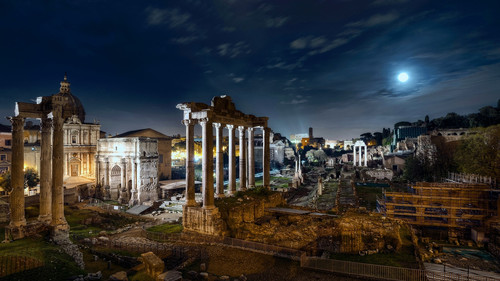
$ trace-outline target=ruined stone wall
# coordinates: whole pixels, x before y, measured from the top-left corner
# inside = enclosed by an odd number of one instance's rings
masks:
[[[387,180],[392,180],[392,179],[394,175],[393,171],[388,169],[370,169],[365,171],[365,173],[370,177],[380,180],[389,179]]]

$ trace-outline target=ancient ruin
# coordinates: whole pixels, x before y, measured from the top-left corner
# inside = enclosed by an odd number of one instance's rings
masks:
[[[141,137],[130,137],[126,138],[112,138],[100,139],[98,143],[98,153],[96,156],[96,172],[97,184],[104,188],[104,199],[116,200],[123,204],[135,205],[142,204],[152,205],[158,198],[158,140]]]
[[[63,125],[66,119],[70,118],[79,112],[79,107],[70,91],[70,85],[66,75],[61,83],[60,92],[51,96],[38,97],[36,104],[31,103],[17,102],[14,116],[8,118],[12,124],[12,162],[11,179],[12,191],[10,195],[10,222],[6,230],[6,237],[12,239],[20,239],[26,236],[28,230],[25,217],[24,202],[24,173],[23,169],[24,157],[23,129],[26,118],[35,118],[41,120],[41,154],[40,187],[40,211],[38,223],[50,224],[54,235],[67,234],[69,227],[64,216],[64,205],[63,180],[64,170]],[[36,225],[28,228],[35,229]]]
[[[216,196],[224,196],[222,145],[222,130],[227,127],[229,135],[229,175],[228,194],[234,194],[236,190],[236,173],[235,128],[239,130],[239,144],[240,152],[239,156],[240,182],[239,190],[245,190],[249,187],[255,187],[254,143],[253,138],[255,129],[261,129],[263,134],[263,186],[270,189],[270,129],[267,125],[268,118],[244,114],[236,109],[234,104],[229,96],[221,96],[212,98],[211,105],[192,102],[178,104],[177,108],[184,111],[183,123],[186,127],[186,203],[184,207],[183,222],[185,229],[211,234],[218,232],[216,222],[220,215],[214,204],[213,150],[213,126],[216,130],[216,150],[217,154],[216,171]],[[202,183],[203,203],[201,208],[195,203],[194,169],[194,124],[200,124],[202,128]],[[248,148],[246,144],[246,135],[248,131]]]
[[[353,151],[353,165],[356,166],[357,166],[356,161],[357,160],[356,156],[357,154],[356,152],[359,148],[359,162],[358,166],[367,166],[367,147],[365,143],[363,141],[359,140],[354,144]],[[361,160],[363,153],[363,147],[364,149],[364,164],[362,164],[362,160]]]

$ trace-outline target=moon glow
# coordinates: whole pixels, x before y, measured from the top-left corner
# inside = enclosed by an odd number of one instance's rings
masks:
[[[406,82],[409,78],[408,74],[403,72],[404,73],[400,73],[398,76],[398,80],[401,82]]]

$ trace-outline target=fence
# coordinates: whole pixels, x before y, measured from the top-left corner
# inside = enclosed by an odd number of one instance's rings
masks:
[[[108,212],[122,212],[126,211],[126,207],[124,206],[114,205],[106,203],[98,199],[92,198],[91,198],[88,204],[88,206],[96,206],[101,208],[107,211]]]
[[[27,253],[22,253],[22,255],[0,255],[0,277],[8,276],[8,275],[40,267],[45,266],[43,261],[33,257],[33,253],[29,251],[25,252]]]
[[[163,233],[148,231],[143,228],[143,236],[152,240],[164,242],[172,242],[181,241],[186,243],[213,244],[221,245],[267,254],[287,258],[298,261],[303,253],[302,251],[294,249],[256,242],[243,240],[229,237],[225,237],[204,235],[187,233]]]
[[[327,259],[316,257],[308,257],[304,255],[301,258],[301,267],[343,274],[360,277],[369,278],[380,280],[391,280],[414,281],[450,281],[494,281],[499,279],[489,277],[473,276],[467,276],[449,272],[441,272],[421,270],[379,265]]]

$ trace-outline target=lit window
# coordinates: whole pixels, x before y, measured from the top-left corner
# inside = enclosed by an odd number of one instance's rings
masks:
[[[11,146],[11,140],[9,139],[7,140],[5,140],[5,145],[7,146]]]
[[[77,143],[77,139],[76,136],[72,136],[72,144],[76,144]]]

